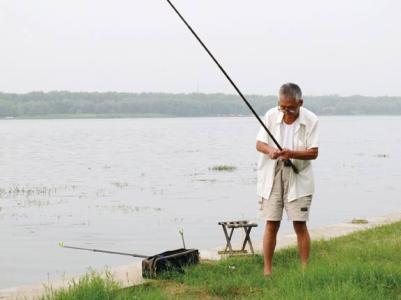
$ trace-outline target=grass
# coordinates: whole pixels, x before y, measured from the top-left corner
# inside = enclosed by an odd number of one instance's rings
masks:
[[[40,300],[69,300],[82,299],[95,300],[114,299],[120,292],[120,288],[119,284],[114,281],[109,273],[106,273],[106,277],[102,277],[98,274],[94,272],[91,272],[79,280],[79,282],[72,282],[69,288],[57,290],[55,291],[48,287],[48,293]]]
[[[369,222],[365,219],[354,219],[350,222],[353,224],[366,224]]]
[[[217,262],[204,262],[187,270],[185,274],[170,273],[157,281],[151,281],[143,285],[119,290],[110,278],[102,281],[97,277],[86,277],[83,282],[73,286],[68,290],[55,293],[42,300],[93,299],[235,299],[401,299],[401,222],[383,226],[327,241],[317,241],[313,243],[309,266],[305,273],[302,274],[296,248],[290,248],[279,251],[275,254],[273,276],[267,280],[262,274],[262,268],[263,260],[261,256],[234,257]]]
[[[236,168],[235,166],[225,165],[217,165],[212,167],[208,169],[214,171],[226,171],[231,172],[237,169]]]

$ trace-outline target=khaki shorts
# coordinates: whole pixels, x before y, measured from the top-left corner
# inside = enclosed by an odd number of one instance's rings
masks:
[[[312,195],[302,197],[290,202],[287,199],[289,180],[290,172],[292,172],[291,167],[286,167],[282,161],[278,161],[275,170],[275,176],[271,193],[269,198],[267,199],[262,198],[260,205],[260,210],[259,217],[267,221],[282,221],[283,209],[285,208],[288,220],[295,221],[309,221],[309,213],[312,199]]]

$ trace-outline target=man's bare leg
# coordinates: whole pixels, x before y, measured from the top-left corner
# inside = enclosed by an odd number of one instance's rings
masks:
[[[306,222],[302,221],[294,221],[293,224],[297,237],[298,246],[300,259],[301,259],[302,268],[303,272],[306,268],[308,261],[308,257],[309,259],[311,245],[310,236],[307,227]]]
[[[266,276],[270,276],[272,272],[272,261],[275,248],[276,244],[276,238],[280,225],[280,221],[267,221],[266,223],[263,241],[263,245],[264,265],[264,275]]]

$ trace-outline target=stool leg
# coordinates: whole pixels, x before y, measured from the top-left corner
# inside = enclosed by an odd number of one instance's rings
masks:
[[[242,250],[244,250],[247,242],[248,242],[250,249],[251,253],[254,254],[254,251],[252,243],[250,238],[250,234],[252,227],[248,226],[250,227],[246,226],[248,227],[244,227],[245,234],[246,234],[243,245]]]
[[[250,249],[252,254],[255,254],[255,251],[254,253],[253,248],[251,240],[251,233],[252,227],[248,227],[248,229],[246,235],[248,240],[249,248]]]
[[[232,234],[233,235],[234,228],[231,228],[230,234],[229,235],[229,239],[231,245]],[[229,244],[227,244],[224,250],[225,251],[227,251],[228,245]]]
[[[248,227],[243,227],[245,232],[245,236],[242,246],[241,251],[244,251],[246,246],[247,240],[247,230],[246,228]]]
[[[230,233],[230,235],[228,235],[227,230],[225,225],[222,225],[224,233],[226,240],[227,243],[224,251],[226,251],[228,246],[231,255],[233,252],[233,250],[231,244],[231,239],[233,232],[233,227]]]

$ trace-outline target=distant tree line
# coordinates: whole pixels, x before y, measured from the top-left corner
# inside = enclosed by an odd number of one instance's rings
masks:
[[[55,91],[46,93],[42,92],[34,92],[23,94],[0,93],[0,118],[13,117],[17,118],[32,117],[111,117],[162,116],[185,117],[208,116],[246,116],[252,114],[237,95],[192,93],[188,94],[151,93],[81,92]],[[375,97],[357,96],[343,97],[336,95],[304,97],[304,106],[321,115],[401,115],[401,97]],[[248,95],[248,99],[258,113],[263,114],[270,108],[277,105],[277,96]]]

